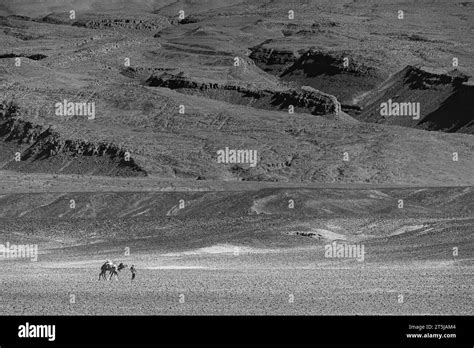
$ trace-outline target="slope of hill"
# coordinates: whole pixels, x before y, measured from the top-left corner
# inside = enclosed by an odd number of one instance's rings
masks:
[[[363,109],[358,118],[367,122],[401,125],[436,131],[455,132],[474,134],[474,118],[472,112],[474,100],[474,89],[468,77],[456,71],[441,73],[431,71],[425,68],[409,66],[391,77],[367,95],[359,104]],[[381,104],[389,101],[397,103],[420,103],[419,115],[381,116]]]
[[[15,101],[22,108],[18,118],[30,129],[55,127],[55,136],[61,144],[82,144],[93,149],[108,143],[119,154],[115,159],[99,157],[87,150],[77,152],[75,147],[62,146],[51,152],[54,141],[37,141],[27,132],[14,132],[11,124],[2,122],[1,163],[3,169],[29,173],[132,175],[118,158],[128,151],[138,168],[154,177],[172,179],[274,182],[428,185],[469,185],[473,183],[473,142],[471,135],[423,131],[436,130],[453,133],[472,133],[471,100],[472,88],[466,80],[473,70],[469,58],[471,48],[459,30],[472,14],[472,7],[460,1],[449,7],[442,0],[429,7],[431,17],[426,19],[426,7],[422,3],[386,2],[381,6],[374,2],[333,1],[310,3],[275,1],[261,4],[224,2],[162,1],[105,2],[45,1],[38,3],[7,0],[4,5],[12,16],[2,18],[0,61],[2,99]],[[421,119],[416,121],[406,117],[390,117],[383,120],[377,115],[377,109],[386,98],[401,101],[421,102]],[[97,118],[56,116],[54,105],[65,100],[76,102],[95,102]],[[254,167],[244,163],[217,163],[217,152],[226,148],[257,151],[259,164]],[[459,74],[451,79],[449,72],[439,75],[408,65],[415,61],[425,65],[445,67],[451,63],[453,55],[459,59]],[[402,3],[412,26],[408,28],[395,16]],[[436,31],[436,19],[446,15],[450,17],[443,34]],[[21,152],[27,160],[15,164],[14,154]],[[71,21],[67,16],[72,6],[79,15]],[[178,9],[185,11],[185,18],[177,21]],[[288,18],[288,10],[294,6],[296,17]],[[176,84],[178,80],[189,81],[187,87]],[[386,124],[357,123],[353,119]],[[174,77],[158,83],[162,75]],[[317,102],[308,96],[319,96],[323,103]],[[21,66],[15,67],[15,58],[21,58]],[[393,125],[422,128],[414,130]]]

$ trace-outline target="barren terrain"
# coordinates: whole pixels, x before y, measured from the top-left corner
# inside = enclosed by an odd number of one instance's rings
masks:
[[[323,314],[473,314],[474,140],[473,96],[474,1],[323,0],[319,1],[136,0],[130,1],[64,0],[60,1],[2,0],[0,10],[0,243],[38,245],[38,260],[1,258],[0,315],[34,314],[166,314]],[[118,281],[98,281],[99,268],[106,259],[135,265],[139,273],[132,283],[128,268],[120,272]],[[389,101],[421,104],[419,117],[381,115],[381,104]],[[219,162],[217,152],[225,148],[257,151],[257,164]],[[327,257],[326,247],[333,244],[365,246],[364,259]],[[94,104],[94,115],[59,115],[56,104],[65,101]]]
[[[1,307],[2,314],[311,314],[472,314],[473,253],[472,224],[473,201],[471,188],[409,188],[403,189],[265,189],[258,191],[152,192],[7,194],[0,197],[2,237],[14,244],[38,244],[38,260],[5,260],[2,264],[4,285]],[[97,280],[100,265],[105,258],[136,265],[138,276],[132,284],[128,270],[121,271],[118,281],[106,282]],[[364,245],[364,260],[325,257],[325,246],[334,242]],[[288,209],[288,199],[293,199],[297,207]],[[78,202],[74,210],[69,205],[71,198]],[[404,199],[404,209],[398,208],[398,199]],[[76,296],[75,304],[69,304],[70,295]],[[180,210],[178,203],[182,198],[186,206]],[[459,255],[453,256],[453,248],[458,248]],[[405,296],[400,304],[399,295]]]

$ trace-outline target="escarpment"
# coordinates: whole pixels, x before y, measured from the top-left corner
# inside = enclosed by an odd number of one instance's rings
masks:
[[[89,174],[113,176],[146,176],[147,172],[136,163],[132,156],[127,150],[117,144],[105,142],[94,142],[81,139],[70,139],[66,138],[52,126],[46,126],[35,124],[31,122],[17,118],[7,118],[3,113],[0,118],[0,139],[4,144],[8,144],[11,152],[10,156],[0,164],[3,169],[27,172],[46,172],[76,174]]]
[[[249,88],[233,84],[226,84],[214,82],[202,82],[193,80],[180,76],[165,73],[160,75],[152,75],[145,82],[146,85],[154,87],[163,87],[172,89],[182,93],[196,95],[219,100],[235,104],[251,106],[257,108],[271,110],[280,110],[292,108],[294,112],[300,112],[309,113],[317,115],[325,115],[337,113],[341,112],[341,106],[336,97],[330,95],[309,87],[298,89],[271,90],[267,89],[263,90]]]

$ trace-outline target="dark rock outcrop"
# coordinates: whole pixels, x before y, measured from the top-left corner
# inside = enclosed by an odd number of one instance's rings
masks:
[[[109,167],[116,167],[108,171],[115,176],[144,176],[147,174],[131,157],[126,161],[126,154],[127,150],[112,143],[99,142],[95,143],[79,139],[66,139],[57,131],[51,126],[47,127],[17,118],[0,118],[0,141],[9,142],[15,142],[19,145],[28,145],[28,147],[21,152],[21,159],[23,163],[34,162],[53,158],[56,156],[62,156],[64,161],[68,162],[78,157],[99,158],[107,159]]]
[[[152,75],[146,80],[145,84],[149,86],[170,88],[184,93],[203,96],[236,104],[246,105],[258,108],[273,110],[279,110],[287,108],[291,105],[295,108],[295,112],[302,112],[311,113],[317,115],[324,115],[333,113],[337,113],[341,111],[341,105],[334,96],[330,95],[309,87],[305,87],[300,90],[291,89],[279,91],[251,89],[237,85],[233,85],[210,82],[202,82],[194,81],[184,77],[164,73],[159,76]]]

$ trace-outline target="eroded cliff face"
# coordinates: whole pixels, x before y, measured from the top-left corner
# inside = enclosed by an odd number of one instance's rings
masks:
[[[419,66],[408,66],[393,75],[382,84],[365,96],[360,103],[362,110],[359,116],[360,121],[398,125],[435,131],[454,132],[474,134],[474,125],[472,113],[474,105],[474,86],[469,76],[463,74],[455,70],[449,71],[439,71]],[[418,103],[420,112],[416,118],[411,115],[393,115],[385,116],[380,114],[381,106],[390,100],[392,104],[401,103]]]
[[[122,28],[136,30],[146,30],[153,31],[160,30],[173,24],[165,17],[159,16],[147,18],[137,18],[133,16],[128,17],[126,16],[113,17],[109,15],[103,15],[76,21],[73,25],[95,29],[116,28]]]
[[[288,109],[293,106],[295,112],[303,112],[318,115],[325,115],[337,113],[341,112],[341,106],[336,97],[312,88],[306,87],[299,89],[290,89],[274,91],[266,89],[267,90],[252,89],[238,85],[234,85],[211,82],[204,82],[194,81],[184,77],[165,73],[160,75],[152,75],[146,80],[145,84],[149,86],[169,88],[184,93],[203,96],[235,104],[246,105],[258,108],[272,110],[277,110]]]
[[[303,89],[308,86],[318,90],[318,95],[327,93],[326,97],[334,96],[341,105],[343,111],[359,121],[403,126],[434,131],[455,132],[473,134],[474,124],[471,111],[474,106],[474,85],[471,78],[454,69],[439,70],[416,65],[410,65],[389,76],[381,68],[373,65],[369,60],[344,54],[344,52],[326,52],[310,49],[300,53],[282,49],[272,49],[272,39],[252,48],[250,56],[258,67],[278,77],[284,83]],[[417,107],[419,114],[408,114],[384,115],[381,109],[384,104]]]
[[[94,29],[122,29],[146,31],[158,31],[173,24],[171,20],[164,16],[150,14],[144,15],[138,18],[136,16],[123,14],[91,14],[93,13],[82,14],[76,18],[70,19],[70,12],[64,12],[60,13],[52,13],[38,19],[34,19],[35,21],[39,21],[51,24],[67,24],[80,27],[84,27]]]
[[[270,48],[260,45],[251,49],[251,53],[249,56],[255,63],[259,68],[274,75],[279,76],[287,70],[290,66],[296,62],[298,58],[293,52],[289,50]]]
[[[0,141],[9,144],[10,159],[3,163],[3,169],[16,170],[26,172],[44,172],[105,175],[116,176],[147,176],[146,171],[136,164],[130,153],[125,149],[113,143],[91,142],[79,139],[66,139],[52,126],[43,126],[9,115],[3,110],[0,114]],[[16,154],[20,154],[19,158],[15,159]]]
[[[296,87],[309,86],[334,96],[343,104],[343,109],[349,110],[355,104],[354,100],[357,96],[374,88],[388,77],[386,73],[375,67],[362,62],[362,58],[352,56],[343,52],[325,52],[311,48],[299,52],[282,49],[276,49],[271,46],[271,39],[251,49],[250,57],[259,68],[273,75],[278,76],[281,81]]]

